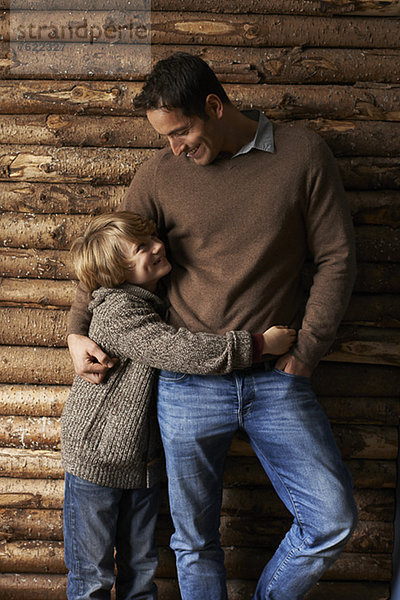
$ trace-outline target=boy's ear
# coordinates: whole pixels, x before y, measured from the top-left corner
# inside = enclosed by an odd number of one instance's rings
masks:
[[[205,104],[205,109],[206,113],[209,117],[213,116],[218,119],[222,118],[224,110],[224,106],[220,98],[215,94],[210,94],[206,97]]]

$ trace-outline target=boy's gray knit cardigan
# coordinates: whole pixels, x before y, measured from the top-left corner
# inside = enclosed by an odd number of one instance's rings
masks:
[[[236,368],[249,367],[252,361],[252,340],[249,332],[229,332],[221,336],[204,333],[194,334],[183,328],[176,330],[162,320],[167,307],[159,297],[145,289],[125,283],[121,288],[96,290],[89,308],[93,313],[89,333],[90,338],[102,347],[105,352],[120,359],[105,382],[95,385],[76,376],[62,415],[62,458],[65,471],[99,485],[121,488],[149,487],[158,481],[161,473],[161,445],[156,421],[154,417],[156,368],[195,374],[225,374]]]

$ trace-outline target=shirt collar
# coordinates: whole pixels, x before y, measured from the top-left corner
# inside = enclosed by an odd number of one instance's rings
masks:
[[[270,120],[261,112],[257,110],[247,110],[241,112],[246,116],[258,122],[258,125],[256,133],[253,139],[242,147],[232,158],[234,158],[242,154],[248,153],[250,151],[254,148],[259,150],[272,153],[275,151],[274,142],[273,126]]]

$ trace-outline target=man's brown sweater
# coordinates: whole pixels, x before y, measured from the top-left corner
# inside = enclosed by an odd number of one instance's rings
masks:
[[[175,157],[169,148],[161,151],[143,165],[134,178],[121,208],[139,213],[154,220],[162,238],[167,242],[169,255],[173,268],[170,276],[169,297],[172,306],[170,321],[174,326],[184,326],[192,331],[219,332],[244,329],[253,332],[263,331],[275,323],[299,328],[298,340],[291,352],[312,369],[331,345],[350,296],[355,274],[355,262],[352,224],[338,170],[331,152],[319,136],[305,129],[288,125],[274,125],[275,153],[256,150],[234,157],[219,157],[210,165],[200,167],[184,156]],[[69,332],[85,334],[87,329],[86,295],[80,290],[70,315]],[[308,253],[313,257],[316,272],[305,310],[301,276],[303,265]]]

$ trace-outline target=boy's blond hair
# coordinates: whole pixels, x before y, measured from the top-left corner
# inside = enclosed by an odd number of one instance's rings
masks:
[[[125,273],[129,266],[124,253],[122,241],[139,242],[149,236],[158,234],[154,223],[133,212],[121,212],[101,214],[92,219],[83,236],[76,239],[72,245],[71,249],[75,271],[77,276],[83,285],[90,293],[100,287],[117,287],[125,281]]]

